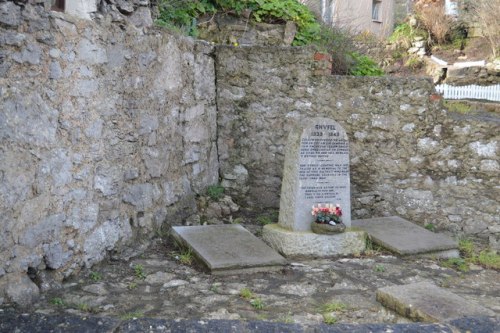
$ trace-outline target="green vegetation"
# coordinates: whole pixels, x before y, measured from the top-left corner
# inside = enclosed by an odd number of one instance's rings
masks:
[[[271,224],[273,223],[272,219],[269,216],[263,215],[257,217],[257,221],[260,225],[264,225]]]
[[[500,270],[500,255],[493,251],[487,250],[483,250],[478,253],[477,249],[472,241],[468,239],[461,239],[459,242],[459,249],[461,258],[453,258],[442,261],[441,264],[446,267],[453,268],[463,272],[468,272],[470,264],[475,264],[480,265],[486,268]]]
[[[77,309],[83,312],[92,313],[98,313],[99,311],[95,308],[92,307],[85,303],[81,303],[76,306]]]
[[[322,313],[338,312],[343,311],[347,309],[347,307],[344,303],[333,301],[332,302],[323,304],[319,307],[319,311]]]
[[[256,221],[261,225],[265,225],[275,223],[279,222],[278,221],[279,215],[279,211],[273,210],[275,211],[269,211],[261,215],[257,216]]]
[[[129,290],[133,290],[137,288],[137,284],[136,282],[133,282],[129,283],[127,287]]]
[[[255,309],[260,310],[264,309],[265,305],[261,298],[257,297],[256,296],[249,288],[242,288],[239,293],[240,297],[244,299],[249,301],[249,302]]]
[[[250,303],[255,309],[260,310],[264,309],[265,305],[263,301],[258,297],[251,299],[250,302]]]
[[[485,251],[481,251],[477,259],[479,264],[487,268],[496,269],[496,270],[500,270],[500,255],[492,251],[483,250]]]
[[[351,55],[354,61],[354,65],[349,72],[351,75],[358,76],[379,76],[384,75],[384,71],[369,57],[365,55],[362,55],[357,52],[352,52]]]
[[[59,297],[55,297],[50,300],[50,303],[57,306],[63,306],[65,305],[64,301],[60,298]]]
[[[429,230],[430,231],[435,232],[436,230],[436,226],[432,223],[428,223],[425,225],[425,229]]]
[[[142,265],[138,264],[133,267],[135,277],[139,279],[144,280],[146,277],[146,275],[144,271],[144,267]]]
[[[337,323],[337,318],[334,316],[328,313],[324,313],[323,315],[323,319],[324,323],[328,325],[332,325],[336,323]]]
[[[248,300],[253,298],[254,296],[253,292],[249,289],[248,288],[244,288],[240,290],[240,297],[241,297]]]
[[[374,61],[366,56],[362,56],[355,52],[353,36],[345,30],[320,24],[308,7],[296,0],[244,0],[240,1],[234,0],[159,0],[159,14],[156,24],[177,32],[194,37],[198,36],[198,21],[200,17],[207,14],[226,13],[250,15],[250,19],[256,22],[275,23],[282,23],[293,20],[297,27],[297,32],[292,43],[293,46],[314,45],[322,52],[326,52],[330,54],[335,65],[333,69],[335,74],[367,75],[371,76],[384,74]]]
[[[385,272],[385,267],[382,265],[379,264],[375,266],[374,269],[375,272]]]
[[[388,39],[389,42],[395,45],[397,49],[404,49],[405,51],[411,47],[413,42],[416,37],[422,37],[425,41],[428,37],[427,32],[421,29],[412,27],[409,23],[405,22],[400,24],[396,26],[392,34]]]
[[[316,20],[312,12],[304,5],[295,0],[244,0],[240,1],[232,0],[159,0],[159,16],[155,24],[189,35],[196,37],[198,33],[197,24],[198,17],[208,13],[212,14],[218,12],[234,12],[239,14],[246,9],[250,10],[252,19],[258,22],[278,22],[293,21],[297,26],[297,33],[292,44],[297,46],[309,44],[318,39],[318,35],[320,30],[320,25]]]
[[[295,323],[291,312],[286,313],[288,314],[279,317],[276,321],[277,322],[285,323],[287,324],[291,324]]]
[[[219,289],[219,285],[217,284],[212,284],[209,289],[211,291],[215,293],[218,293]]]
[[[249,7],[253,9],[253,17],[258,22],[271,22],[276,20],[287,21],[293,21],[297,26],[297,33],[292,45],[296,46],[307,45],[319,39],[319,33],[321,29],[320,25],[316,20],[313,13],[304,5],[295,0],[248,0]]]
[[[464,114],[469,112],[472,110],[472,106],[469,104],[465,102],[459,101],[450,101],[444,100],[444,105],[449,111],[453,112],[462,113]]]
[[[460,271],[462,272],[466,272],[469,270],[469,266],[467,262],[462,258],[450,258],[442,262],[442,266],[455,269]]]
[[[120,319],[123,320],[128,320],[140,318],[144,317],[144,313],[137,311],[135,312],[126,313],[120,316]]]
[[[209,198],[214,201],[217,201],[223,197],[224,193],[225,190],[223,186],[216,184],[217,185],[212,185],[207,187],[206,193]]]
[[[185,249],[184,251],[183,249],[179,255],[179,259],[180,263],[186,265],[190,265],[193,263],[194,257],[193,253],[191,249]]]
[[[383,252],[383,248],[378,245],[374,243],[370,237],[367,237],[366,240],[366,245],[364,254],[368,256],[375,256],[380,254]]]
[[[101,280],[102,279],[102,275],[100,273],[92,271],[91,273],[90,271],[89,277],[93,282],[97,282]]]

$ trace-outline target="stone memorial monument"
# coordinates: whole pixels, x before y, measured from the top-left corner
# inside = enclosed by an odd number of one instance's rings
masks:
[[[344,254],[350,254],[363,251],[365,246],[365,232],[354,231],[333,235],[312,234],[310,226],[314,219],[311,213],[312,205],[338,204],[343,209],[342,221],[348,228],[351,224],[350,198],[349,147],[348,137],[344,129],[336,121],[325,118],[310,118],[304,120],[301,125],[292,130],[289,134],[287,145],[285,149],[285,159],[280,202],[279,223],[265,226],[263,232],[263,238],[274,248],[286,256],[316,256],[320,257]]]

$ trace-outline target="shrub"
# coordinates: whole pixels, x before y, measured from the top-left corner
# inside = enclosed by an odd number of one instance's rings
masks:
[[[412,42],[419,36],[424,38],[424,40],[428,38],[428,35],[425,30],[413,26],[407,22],[405,22],[396,26],[393,32],[389,38],[389,42],[395,45],[397,49],[402,49],[407,50],[412,47]]]
[[[159,15],[156,21],[157,25],[165,27],[171,30],[178,31],[186,35],[196,37],[198,33],[197,26],[197,22],[196,18],[199,16],[209,12],[215,12],[215,6],[208,0],[161,0],[158,2],[159,10]]]
[[[354,66],[350,70],[350,74],[356,76],[379,76],[384,75],[384,71],[368,56],[362,55],[356,52],[352,52],[351,55],[354,61]]]
[[[451,17],[445,14],[444,2],[440,0],[435,2],[420,2],[415,5],[415,12],[420,23],[428,32],[433,39],[438,44],[442,44],[448,41],[451,32],[453,28],[453,21]]]
[[[500,54],[500,0],[475,0],[473,1],[467,1],[467,4],[465,8],[464,21],[470,26],[478,26],[482,34],[489,42],[492,53],[494,59]]]
[[[334,27],[329,27],[324,25],[320,28],[318,39],[313,42],[320,51],[329,53],[332,57],[333,68],[332,71],[333,74],[344,75],[349,74],[349,71],[353,64],[352,57],[349,55],[355,51],[355,47],[353,41],[353,36],[348,31]]]

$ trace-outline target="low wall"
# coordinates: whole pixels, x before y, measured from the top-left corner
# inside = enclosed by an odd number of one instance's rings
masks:
[[[18,15],[0,30],[0,207],[0,280],[4,275],[49,269],[59,274],[59,279],[102,260],[109,251],[120,252],[129,246],[137,247],[142,239],[150,239],[163,224],[182,224],[182,219],[196,211],[194,196],[218,181],[218,167],[216,147],[216,117],[214,65],[211,46],[185,38],[178,38],[153,30],[146,33],[125,22],[120,25],[80,20],[65,14],[47,11],[42,5],[8,3]]]
[[[262,208],[278,208],[285,145],[288,131],[295,123],[306,121],[308,117],[330,117],[343,125],[350,139],[352,218],[365,218],[389,215],[398,215],[423,225],[431,222],[439,228],[458,234],[476,235],[490,240],[491,245],[498,248],[499,216],[498,161],[499,125],[500,119],[498,115],[451,114],[445,110],[430,80],[413,78],[315,76],[314,50],[293,48],[236,48],[220,47],[217,51],[216,69],[217,74],[218,136],[220,170],[223,182],[242,203]]]

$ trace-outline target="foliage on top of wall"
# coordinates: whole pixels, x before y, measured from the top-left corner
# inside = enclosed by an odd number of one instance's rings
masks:
[[[247,9],[251,11],[251,17],[258,22],[266,22],[270,23],[283,21],[292,21],[296,23],[298,30],[292,45],[298,46],[309,44],[319,39],[319,32],[321,27],[310,10],[304,5],[295,0],[245,0],[241,1],[233,0],[159,0],[159,16],[156,22],[158,25],[173,29],[192,36],[197,36],[196,22],[197,18],[202,15],[208,13],[215,13],[216,11],[227,12],[233,12],[238,14]]]

